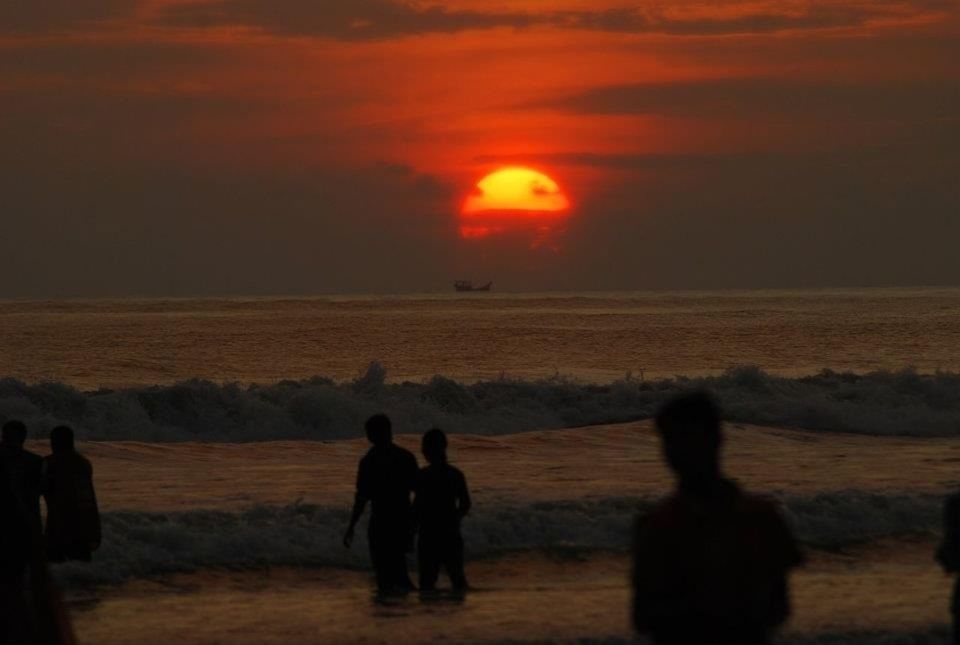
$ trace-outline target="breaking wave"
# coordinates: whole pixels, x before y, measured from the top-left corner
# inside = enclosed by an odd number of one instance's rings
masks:
[[[164,513],[112,512],[103,515],[104,540],[92,564],[57,564],[57,575],[71,587],[118,583],[128,579],[209,568],[254,569],[269,567],[334,567],[364,569],[369,566],[364,533],[358,530],[357,542],[350,551],[339,544],[350,510],[297,503],[285,506],[256,506],[240,512],[203,510]],[[622,551],[628,548],[633,520],[654,500],[630,498],[607,498],[585,501],[536,502],[512,506],[477,508],[463,524],[468,556],[474,559],[521,551],[545,551],[559,555],[593,551]],[[890,536],[933,535],[939,529],[941,497],[932,495],[882,495],[848,491],[784,498],[784,512],[802,542],[812,548],[833,549]]]
[[[58,422],[73,425],[82,439],[95,440],[183,441],[247,441],[293,439],[334,439],[358,436],[364,418],[380,410],[391,414],[399,431],[420,431],[434,424],[453,432],[492,434],[619,422],[650,417],[666,399],[685,389],[700,387],[716,392],[730,421],[884,435],[942,436],[960,435],[960,373],[921,374],[911,370],[860,374],[823,371],[817,375],[795,378],[774,376],[752,367],[733,368],[720,376],[646,381],[628,377],[602,386],[560,377],[541,380],[502,379],[466,384],[437,376],[425,383],[386,383],[386,370],[374,362],[362,377],[342,384],[322,377],[264,385],[219,384],[197,380],[166,386],[83,392],[61,383],[26,384],[13,379],[0,379],[0,418],[22,418],[40,435]]]

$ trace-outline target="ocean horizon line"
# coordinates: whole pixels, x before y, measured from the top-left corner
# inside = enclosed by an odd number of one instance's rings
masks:
[[[11,304],[164,301],[174,302],[205,301],[278,301],[293,300],[302,301],[332,299],[408,299],[425,298],[493,300],[501,296],[549,299],[573,295],[577,297],[650,296],[680,295],[693,297],[698,296],[784,294],[860,293],[945,292],[960,291],[960,284],[876,285],[795,286],[779,287],[678,287],[619,289],[496,289],[496,280],[491,292],[456,292],[452,287],[448,289],[399,291],[361,290],[339,290],[293,293],[272,292],[268,293],[245,292],[198,294],[136,294],[8,296],[0,295],[0,305]]]

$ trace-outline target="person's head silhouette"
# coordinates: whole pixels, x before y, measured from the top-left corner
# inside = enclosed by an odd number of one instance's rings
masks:
[[[51,449],[54,454],[70,452],[74,451],[74,434],[72,429],[64,425],[53,428],[50,435],[50,441]]]
[[[2,437],[0,437],[0,443],[5,446],[15,448],[22,448],[27,436],[27,429],[24,423],[18,420],[10,420],[5,423],[2,428]]]
[[[696,391],[678,397],[664,405],[656,415],[656,426],[661,438],[666,461],[679,478],[681,485],[697,488],[711,485],[720,478],[719,465],[719,450],[722,443],[720,412],[714,400],[706,392]]]
[[[423,434],[421,450],[424,456],[430,464],[439,464],[446,463],[447,438],[445,433],[436,427]]]
[[[375,446],[380,446],[389,445],[392,441],[392,425],[389,417],[384,414],[377,414],[370,417],[365,424],[365,431],[369,442]]]

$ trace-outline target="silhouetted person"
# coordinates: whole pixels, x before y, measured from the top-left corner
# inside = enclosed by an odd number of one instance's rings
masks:
[[[39,528],[24,511],[19,494],[15,490],[16,474],[10,471],[5,461],[0,459],[0,645],[72,645],[74,641],[72,630],[58,592],[48,572]]]
[[[937,551],[936,558],[946,573],[955,574],[960,573],[960,493],[947,497],[944,506],[943,531],[943,540]],[[951,613],[953,625],[953,643],[960,645],[960,576],[956,576],[951,604]]]
[[[464,571],[464,552],[460,524],[471,508],[471,502],[465,477],[461,471],[447,462],[447,437],[441,429],[431,429],[422,437],[422,452],[429,464],[419,472],[414,505],[414,516],[419,529],[418,544],[419,582],[421,591],[431,591],[435,589],[441,566],[446,570],[454,590],[461,592],[466,590],[467,583]]]
[[[0,460],[0,643],[8,643],[29,642],[29,624],[24,617],[27,612],[27,578],[30,544],[30,534],[27,522],[23,513],[23,506],[15,488],[16,475],[11,471],[5,460]]]
[[[93,550],[99,547],[101,539],[100,517],[93,482],[93,473],[91,463],[75,450],[73,430],[66,426],[58,426],[51,431],[50,439],[52,454],[44,458],[43,468],[42,489],[47,508],[47,519],[45,535],[48,559],[55,562],[67,560],[89,561]]]
[[[666,461],[678,478],[675,492],[637,523],[634,545],[633,593],[633,621],[638,632],[648,634],[657,645],[722,643],[759,644],[768,643],[772,633],[789,615],[787,571],[801,563],[802,557],[792,535],[772,501],[743,493],[736,484],[722,476],[718,460],[722,439],[719,411],[710,397],[700,392],[684,395],[665,405],[655,419]]]
[[[369,418],[365,425],[366,435],[372,446],[359,463],[357,475],[355,500],[349,524],[343,539],[344,544],[348,549],[352,543],[356,524],[362,515],[368,500],[372,507],[368,528],[369,549],[376,574],[378,589],[381,593],[408,592],[414,588],[407,570],[406,554],[412,543],[412,525],[410,495],[415,486],[418,473],[416,458],[408,450],[393,444],[391,422],[387,416],[379,414]]]
[[[10,484],[13,493],[17,498],[26,519],[34,524],[34,528],[41,529],[40,497],[41,474],[43,461],[41,457],[25,449],[24,445],[27,435],[27,428],[21,421],[12,420],[4,423],[0,437],[0,459],[4,464],[11,479]]]

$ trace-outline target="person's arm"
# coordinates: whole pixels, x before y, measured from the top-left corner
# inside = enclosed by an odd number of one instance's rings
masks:
[[[88,496],[87,502],[90,525],[90,533],[89,537],[91,550],[96,550],[100,547],[102,540],[102,528],[93,480],[93,470],[91,462],[87,461],[86,464],[87,477],[86,484],[88,488],[87,494]]]
[[[40,466],[39,483],[39,490],[41,495],[46,499],[52,487],[51,482],[50,464],[49,459],[42,459]]]
[[[347,548],[351,547],[354,537],[355,527],[360,518],[363,514],[366,505],[369,499],[367,492],[367,477],[364,466],[364,462],[361,461],[357,474],[356,490],[353,507],[349,523],[343,537],[343,545]]]
[[[460,476],[460,484],[458,494],[458,511],[461,519],[467,516],[472,506],[471,500],[467,483],[465,477],[461,471]]]
[[[946,573],[956,573],[960,568],[957,556],[960,537],[957,530],[960,513],[960,498],[953,494],[945,501],[943,512],[943,539],[936,553],[936,559]]]
[[[355,495],[354,503],[349,523],[343,538],[343,544],[346,548],[350,548],[354,539],[355,527],[363,513],[368,500],[359,490]]]
[[[414,534],[418,530],[422,519],[422,508],[421,479],[422,475],[418,472],[416,483],[414,487],[414,496],[411,508],[411,530]]]
[[[766,622],[769,627],[775,628],[785,623],[791,613],[791,607],[788,582],[788,574],[790,570],[804,563],[804,557],[789,526],[774,506],[770,507],[771,543],[778,545],[777,561],[771,563],[776,570],[770,572],[772,585],[769,611]]]

